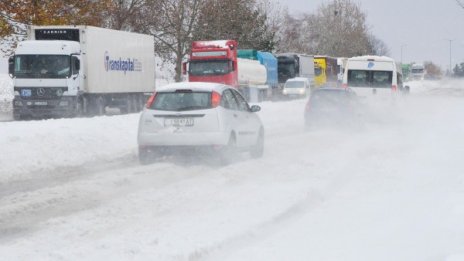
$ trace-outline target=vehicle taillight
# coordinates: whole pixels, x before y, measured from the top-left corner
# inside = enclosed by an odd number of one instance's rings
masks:
[[[395,92],[397,91],[397,85],[392,85],[392,91]]]
[[[218,93],[214,91],[211,94],[211,104],[212,108],[214,108],[220,105],[221,99],[221,95]]]
[[[156,92],[154,92],[150,97],[147,102],[146,104],[146,108],[150,108],[154,102],[156,97]]]
[[[342,84],[342,88],[348,88],[348,84],[344,84],[346,83]]]

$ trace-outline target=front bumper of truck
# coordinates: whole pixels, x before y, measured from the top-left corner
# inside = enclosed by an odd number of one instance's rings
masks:
[[[76,112],[77,104],[77,98],[70,96],[63,96],[58,99],[23,99],[19,96],[15,96],[13,103],[13,115],[15,119],[28,118],[45,118],[64,117],[68,117],[75,116]]]

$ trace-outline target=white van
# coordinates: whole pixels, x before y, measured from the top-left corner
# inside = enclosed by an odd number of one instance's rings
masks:
[[[310,82],[308,78],[300,77],[295,77],[297,78],[292,78],[287,80],[284,85],[282,92],[284,96],[291,97],[306,97],[309,95],[310,91]]]
[[[394,60],[391,58],[383,56],[361,56],[348,59],[343,77],[343,87],[347,88],[348,87],[354,90],[358,96],[375,96],[396,95],[403,90],[402,75],[401,66],[396,64]]]

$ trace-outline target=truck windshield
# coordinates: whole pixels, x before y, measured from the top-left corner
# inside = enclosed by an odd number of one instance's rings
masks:
[[[278,64],[278,74],[279,82],[285,82],[287,79],[296,77],[297,75],[296,69],[295,62],[287,61],[289,62],[283,62],[279,61]]]
[[[189,74],[192,75],[198,76],[205,75],[222,75],[227,74],[233,71],[232,61],[228,60],[210,60],[208,61],[191,61],[189,65]]]
[[[15,77],[20,78],[66,78],[70,76],[70,56],[64,55],[16,55],[14,62],[14,73]]]
[[[393,71],[382,71],[360,70],[348,70],[348,85],[354,87],[364,87],[387,88],[391,88],[392,84],[392,77]]]

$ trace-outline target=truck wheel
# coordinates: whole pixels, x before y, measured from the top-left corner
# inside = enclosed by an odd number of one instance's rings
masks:
[[[13,120],[18,121],[22,119],[20,114],[13,114]]]
[[[97,116],[104,115],[105,113],[105,106],[104,101],[102,97],[98,97],[97,99],[96,97],[95,104],[95,111]]]
[[[76,109],[75,113],[76,117],[80,117],[84,116],[84,99],[82,98],[78,98],[76,105]]]

